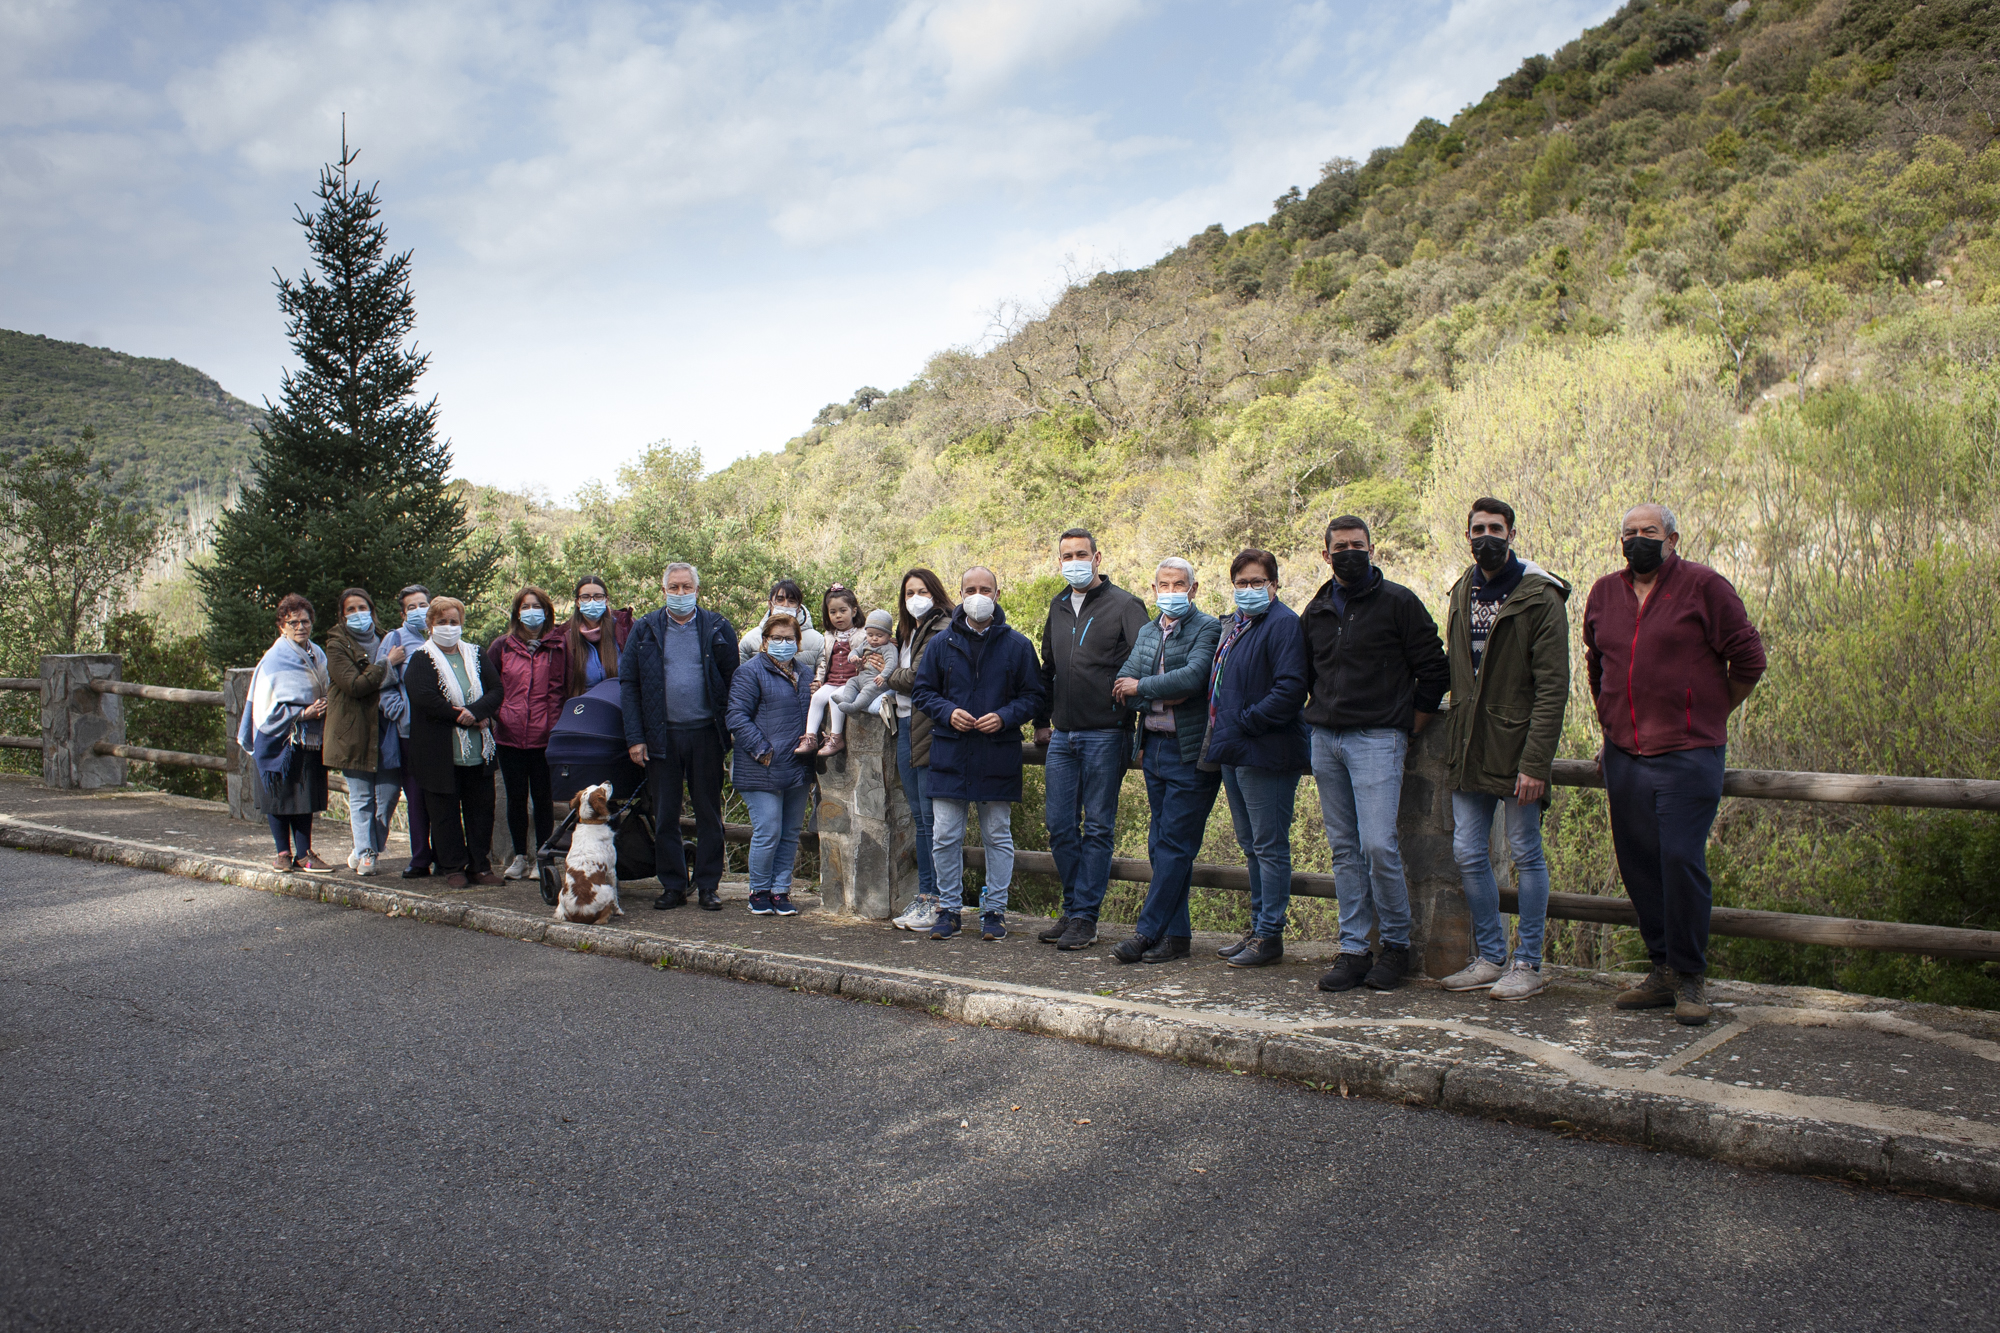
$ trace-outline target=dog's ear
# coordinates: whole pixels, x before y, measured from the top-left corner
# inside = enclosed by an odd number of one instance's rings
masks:
[[[580,813],[586,799],[587,792],[580,791],[571,797],[567,804],[572,813]]]
[[[592,789],[589,794],[589,800],[592,813],[599,818],[608,818],[608,803],[604,789],[600,786]]]

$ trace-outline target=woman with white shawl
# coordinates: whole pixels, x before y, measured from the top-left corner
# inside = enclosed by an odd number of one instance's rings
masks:
[[[315,613],[309,600],[297,593],[285,595],[276,609],[279,636],[255,669],[238,736],[239,745],[253,755],[255,770],[252,792],[254,805],[266,813],[277,851],[273,864],[277,870],[331,873],[334,867],[315,856],[311,844],[313,816],[328,808],[328,786],[321,753],[330,682],[324,651],[311,641]]]
[[[497,664],[474,643],[463,640],[464,606],[454,598],[432,598],[427,615],[430,637],[404,666],[404,683],[410,707],[410,733],[403,760],[423,793],[437,869],[451,888],[501,883],[490,862],[495,800],[493,774],[496,745],[490,724],[503,699]]]

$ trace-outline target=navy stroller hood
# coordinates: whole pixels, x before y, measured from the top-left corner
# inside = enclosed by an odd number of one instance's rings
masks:
[[[552,729],[547,748],[547,757],[550,762],[602,763],[625,757],[627,748],[623,724],[619,682],[615,678],[603,681],[583,694],[564,702]]]

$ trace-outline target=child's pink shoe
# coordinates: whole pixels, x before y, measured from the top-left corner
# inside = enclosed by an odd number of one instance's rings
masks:
[[[818,751],[819,757],[826,757],[836,755],[844,751],[846,747],[844,735],[837,734],[830,737]]]
[[[795,756],[803,757],[816,753],[819,749],[819,737],[815,734],[809,734],[802,737],[796,746],[794,752]]]

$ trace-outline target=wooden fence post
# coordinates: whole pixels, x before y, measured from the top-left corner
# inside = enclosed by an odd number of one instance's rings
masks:
[[[122,745],[126,741],[122,698],[112,694],[101,694],[89,687],[92,680],[120,680],[122,661],[116,654],[72,654],[41,657],[43,758],[43,783],[48,788],[92,790],[125,785],[128,764],[123,759],[94,753],[93,747],[100,742]]]
[[[240,747],[237,740],[243,714],[248,706],[248,695],[255,668],[231,668],[226,671],[224,685],[225,731],[224,756],[232,764],[225,777],[227,799],[230,817],[240,819],[253,819],[256,813],[252,801],[252,785],[255,781],[251,754]]]

